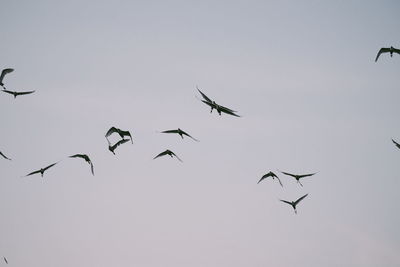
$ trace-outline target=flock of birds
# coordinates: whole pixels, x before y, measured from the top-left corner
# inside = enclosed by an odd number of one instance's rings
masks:
[[[106,132],[105,137],[108,143],[108,148],[115,156],[115,150],[121,145],[130,141],[133,145],[132,135],[129,131],[120,129],[115,127],[112,127]],[[200,102],[202,102],[211,108],[211,113],[215,109],[220,116],[223,113],[237,117],[241,117],[236,111],[216,103],[215,101],[210,98],[205,94],[196,86],[197,89],[201,96]],[[3,82],[6,75],[14,71],[12,68],[7,68],[2,70],[0,77],[0,85],[3,89],[0,91],[13,95],[15,99],[18,96],[31,94],[36,91],[22,91],[20,92],[7,90]],[[90,165],[91,174],[94,175],[94,167],[90,157],[86,154],[77,154],[67,157],[74,159],[81,159]],[[285,175],[294,178],[300,186],[304,187],[300,181],[301,179],[315,175],[317,173],[303,174],[293,174],[288,172],[278,171]],[[172,134],[178,134],[183,140],[185,136],[197,141],[200,141],[179,128],[177,129],[163,131],[159,133]],[[400,49],[397,49],[391,46],[387,48],[381,48],[376,56],[375,63],[379,59],[380,55],[388,52],[392,58],[394,52],[400,55]],[[280,199],[280,201],[289,205],[294,209],[295,214],[297,214],[297,206],[302,200],[308,196],[308,193],[293,201],[289,201]],[[23,177],[39,174],[43,177],[45,172],[60,162],[56,162],[42,168],[31,172],[24,176]],[[284,186],[280,178],[274,172],[269,171],[260,178],[257,184],[268,178],[276,179],[282,187]],[[181,162],[184,162],[172,151],[168,149],[156,155],[153,159],[155,159],[166,156],[174,157]],[[109,137],[114,134],[118,134],[121,139],[113,144],[110,142]],[[7,160],[11,160],[11,159],[0,151],[0,156]],[[393,139],[392,140],[396,147],[400,149],[400,144]],[[4,262],[8,264],[7,258],[3,257]]]

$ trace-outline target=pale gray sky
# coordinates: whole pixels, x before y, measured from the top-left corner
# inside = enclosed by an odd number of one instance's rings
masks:
[[[36,90],[35,94],[16,98],[0,92],[1,123],[0,150],[14,161],[0,160],[0,256],[7,257],[10,266],[54,267],[85,266],[199,267],[286,266],[400,266],[400,218],[398,211],[400,176],[400,151],[391,143],[391,138],[400,141],[399,107],[400,55],[382,55],[378,62],[374,62],[377,51],[384,46],[400,47],[400,3],[396,1],[47,1],[4,1],[0,9],[0,68],[15,68],[4,80],[10,90]],[[132,131],[134,142],[117,148],[115,157],[108,150],[104,135],[111,125]],[[236,110],[244,117],[219,116],[198,100],[196,85],[217,102]],[[315,176],[304,179],[302,188],[290,177],[279,174],[285,188],[271,180],[256,183],[265,172],[279,170],[295,173],[319,172]],[[156,132],[179,127],[198,138],[199,142]],[[89,166],[81,160],[66,158],[75,153],[87,153],[93,160],[96,177],[91,175]],[[63,160],[46,173],[43,180],[40,176],[20,177],[59,160]],[[306,193],[310,194],[298,205],[298,214],[278,199],[294,200]],[[169,158],[151,159],[166,148],[173,150],[184,162]]]

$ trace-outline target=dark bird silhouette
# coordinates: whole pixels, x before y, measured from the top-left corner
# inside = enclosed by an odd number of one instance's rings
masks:
[[[303,186],[300,181],[300,179],[306,177],[311,176],[316,174],[317,173],[307,174],[299,175],[295,174],[291,174],[286,172],[282,172],[282,171],[280,172],[286,175],[294,177],[301,186]]]
[[[261,179],[259,180],[257,184],[261,182],[263,180],[269,177],[272,177],[272,179],[278,178],[277,179],[282,187],[283,187],[283,185],[281,181],[278,176],[271,171],[261,177]]]
[[[7,265],[8,263],[8,259],[7,261],[6,257],[3,257],[4,260]]]
[[[25,177],[35,174],[40,173],[42,178],[43,176],[45,171],[57,164],[59,162],[55,162],[57,163],[54,163],[44,168],[41,168],[41,169],[30,173],[25,176]]]
[[[4,85],[3,80],[6,74],[10,73],[14,71],[14,69],[10,68],[5,68],[7,69],[3,69],[0,76],[0,86],[1,86],[5,89],[6,89]]]
[[[4,89],[5,90],[1,90],[6,93],[11,94],[14,96],[14,100],[17,96],[21,95],[24,95],[31,94],[35,92],[35,91],[36,90],[32,91],[19,92],[6,90]]]
[[[88,155],[84,154],[76,154],[69,157],[72,158],[81,158],[85,160],[91,167],[91,171],[94,176],[94,170],[92,162],[89,157]]]
[[[111,145],[110,141],[109,143],[108,141],[109,145],[108,149],[115,155],[115,154],[114,150],[120,145],[125,143],[129,141],[131,139],[123,139],[119,141],[113,145]]]
[[[396,147],[400,149],[400,144],[395,141],[392,139],[392,141],[395,145]]]
[[[115,127],[111,127],[107,132],[105,136],[106,136],[107,140],[110,135],[114,133],[118,133],[123,140],[125,136],[128,136],[130,139],[133,145],[133,140],[131,135],[129,131],[125,131]]]
[[[4,158],[8,160],[12,160],[6,156],[0,151],[0,155]]]
[[[180,135],[183,140],[184,136],[183,138],[184,135],[187,136],[196,141],[200,141],[196,139],[184,131],[179,128],[175,130],[168,130],[160,132],[162,133],[175,133]]]
[[[394,52],[395,53],[400,54],[400,49],[397,49],[391,46],[390,48],[381,48],[378,53],[375,60],[376,63],[378,59],[381,54],[386,53],[390,53],[391,58],[392,57]]]
[[[238,112],[233,110],[218,104],[214,101],[212,100],[202,92],[199,90],[197,86],[196,87],[197,89],[201,95],[203,99],[201,101],[211,107],[211,111],[210,111],[212,114],[213,109],[216,109],[219,115],[223,114],[222,113],[222,112],[233,116],[240,117],[240,116],[235,113]]]
[[[308,196],[308,194],[307,194],[294,201],[279,200],[281,201],[288,204],[292,206],[295,212],[296,215],[297,213],[296,206],[298,205],[300,201],[304,199],[304,198]]]
[[[167,155],[171,156],[171,159],[174,155],[179,161],[183,162],[175,153],[167,149],[168,150],[166,150],[163,152],[162,152],[152,159],[155,159],[159,157]]]

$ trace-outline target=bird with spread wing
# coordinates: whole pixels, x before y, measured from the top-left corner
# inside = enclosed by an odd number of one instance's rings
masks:
[[[0,151],[0,155],[5,159],[10,160],[12,160],[6,156]]]
[[[179,161],[183,162],[175,153],[168,149],[166,150],[163,152],[162,152],[153,158],[154,159],[167,155],[169,155],[171,158],[175,156]]]
[[[7,88],[4,85],[3,80],[6,74],[10,73],[14,71],[14,69],[10,68],[5,68],[7,69],[3,69],[0,75],[0,86],[2,86],[4,90],[5,89]]]
[[[295,212],[296,215],[297,213],[296,206],[298,205],[300,201],[301,201],[306,197],[309,195],[307,194],[294,201],[279,200],[281,201],[288,204],[292,206]]]
[[[94,169],[93,164],[91,160],[88,155],[84,154],[76,154],[69,157],[70,158],[81,158],[85,160],[91,167],[91,170],[93,176],[94,174]]]
[[[197,89],[201,95],[203,99],[201,101],[211,107],[211,113],[215,108],[220,116],[222,112],[233,116],[240,117],[240,116],[235,113],[238,112],[233,110],[218,104],[214,101],[212,100],[201,91],[200,91],[198,87],[196,86]]]
[[[163,133],[168,133],[179,134],[183,140],[184,136],[188,136],[189,137],[195,141],[199,142],[197,141],[200,141],[196,139],[184,131],[179,128],[174,130],[168,130],[160,132]]]
[[[123,140],[119,140],[118,142],[113,145],[112,146],[110,142],[107,143],[109,144],[108,148],[115,156],[115,152],[114,152],[116,148],[122,144],[126,143],[127,142],[131,140],[129,139],[121,139]]]
[[[311,176],[316,174],[316,173],[297,175],[299,174],[293,174],[281,171],[281,173],[285,174],[286,175],[291,176],[297,180],[297,184],[298,183],[302,186],[303,186],[300,181],[300,179]]]
[[[265,179],[269,177],[272,177],[273,181],[276,177],[278,181],[283,188],[283,185],[281,181],[277,175],[271,171],[269,172],[268,173],[263,175],[260,179],[257,184],[259,183]]]
[[[34,171],[26,175],[25,177],[33,175],[39,173],[41,174],[41,177],[43,177],[45,171],[57,164],[59,162],[55,162],[57,163],[54,163],[44,168],[39,169],[41,170]]]
[[[381,54],[386,53],[390,53],[391,58],[392,57],[394,52],[395,53],[400,54],[400,49],[397,49],[392,46],[389,48],[382,48],[379,50],[375,60],[376,63]]]
[[[20,92],[5,90],[6,89],[2,90],[4,92],[10,94],[14,96],[14,99],[16,99],[16,97],[20,95],[24,95],[31,94],[35,92],[35,89],[34,91],[30,91]]]
[[[119,134],[119,136],[123,139],[127,136],[129,137],[133,145],[133,140],[131,135],[129,131],[125,131],[115,127],[111,127],[107,132],[105,136],[107,139],[108,141],[108,137],[112,134],[115,133]]]

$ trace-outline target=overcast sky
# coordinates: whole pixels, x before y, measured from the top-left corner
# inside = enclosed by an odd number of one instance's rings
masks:
[[[4,80],[7,89],[19,91],[37,90],[33,95],[14,97],[0,92],[0,150],[13,161],[0,159],[0,257],[5,256],[11,266],[51,267],[90,266],[192,267],[337,266],[400,266],[399,194],[400,178],[400,150],[391,142],[391,138],[400,142],[399,106],[400,92],[400,55],[383,54],[376,64],[374,58],[381,47],[399,47],[400,3],[396,1],[99,1],[2,0],[0,7],[0,68],[15,68]],[[117,148],[115,156],[108,151],[105,133],[112,125],[132,132],[134,144],[127,143]],[[218,114],[200,101],[196,85],[213,100],[238,112],[242,118]],[[158,133],[179,127],[201,141]],[[318,172],[315,176],[304,178],[302,188],[293,178],[281,174],[278,170],[300,174]],[[86,153],[92,158],[96,176],[91,175],[89,165],[82,160],[67,157],[77,153]],[[310,194],[298,206],[298,214],[278,199],[295,200],[306,193]],[[184,162],[166,157],[153,160],[154,156],[168,148],[175,152]],[[42,178],[38,175],[21,178],[26,174],[58,161]],[[277,173],[284,185],[270,179],[257,184],[261,176],[270,171]]]

